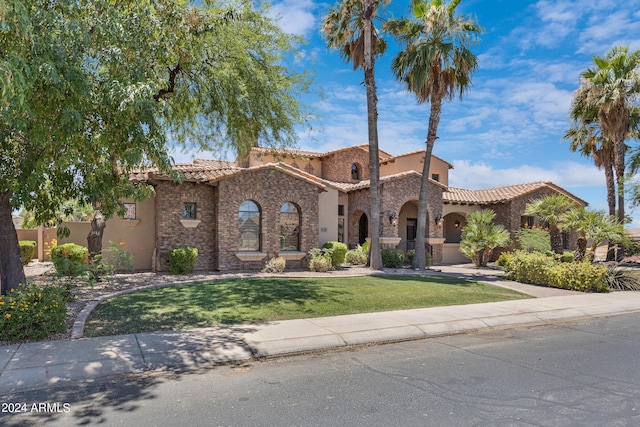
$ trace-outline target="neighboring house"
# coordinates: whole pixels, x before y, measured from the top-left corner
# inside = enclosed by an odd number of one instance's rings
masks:
[[[132,174],[131,180],[154,186],[156,196],[141,203],[125,202],[126,216],[108,220],[105,238],[124,242],[136,252],[136,268],[168,271],[168,252],[173,247],[186,244],[197,248],[199,252],[196,269],[226,271],[261,269],[269,258],[281,256],[287,260],[287,269],[307,268],[309,250],[320,247],[327,241],[342,241],[352,248],[367,240],[371,221],[369,187],[368,146],[362,145],[321,153],[295,150],[282,153],[256,147],[242,163],[198,159],[191,164],[178,164],[173,168],[183,176],[182,184],[175,183],[155,169],[142,170]],[[561,193],[586,206],[583,201],[550,182],[540,182],[483,190],[466,190],[448,187],[448,174],[452,165],[434,155],[431,162],[429,199],[427,206],[426,243],[435,263],[469,262],[458,250],[461,229],[469,212],[483,208],[493,209],[497,214],[497,221],[513,232],[527,220],[530,226],[532,219],[523,217],[524,207],[529,200],[553,193]],[[417,151],[396,156],[380,151],[381,243],[406,250],[414,249],[417,225],[417,208],[424,151]]]

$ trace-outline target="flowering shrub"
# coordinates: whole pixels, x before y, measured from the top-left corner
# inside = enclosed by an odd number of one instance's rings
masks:
[[[21,285],[15,290],[13,290],[5,296],[0,296],[0,340],[14,342],[29,339],[39,339],[44,338],[54,333],[64,331],[66,327],[68,291],[61,287],[55,286],[44,286],[33,282],[25,286]]]
[[[50,250],[52,260],[58,274],[69,276],[77,276],[83,274],[86,270],[86,266],[88,263],[88,248],[72,243],[68,243],[61,245],[52,247]]]
[[[126,242],[122,241],[115,243],[117,242],[110,241],[109,247],[103,250],[103,253],[107,253],[113,266],[115,271],[134,271],[133,254],[130,253],[124,250],[125,245],[126,247]]]

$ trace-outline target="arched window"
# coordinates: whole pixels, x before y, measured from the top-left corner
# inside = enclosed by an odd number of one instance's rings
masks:
[[[300,251],[300,214],[298,208],[292,202],[285,202],[282,206],[280,212],[279,232],[280,234],[280,251]]]
[[[251,200],[247,200],[242,202],[239,209],[239,230],[240,232],[239,251],[260,251],[261,241],[261,227],[260,210],[257,204]]]
[[[358,165],[354,163],[354,164],[351,165],[351,179],[354,180],[360,180],[360,170]]]

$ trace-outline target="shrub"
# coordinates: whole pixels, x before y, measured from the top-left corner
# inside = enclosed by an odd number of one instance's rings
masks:
[[[401,249],[388,248],[384,248],[381,253],[383,267],[388,268],[399,268],[403,267],[404,263],[404,253]]]
[[[551,251],[550,236],[549,232],[540,228],[520,228],[515,233],[516,239],[521,249],[528,252],[543,252]]]
[[[25,240],[23,241],[19,241],[19,244],[21,252],[21,256],[23,265],[26,265],[33,259],[35,251],[36,243],[35,241]]]
[[[169,260],[170,272],[173,274],[185,274],[193,272],[198,254],[197,248],[183,245],[174,248],[169,251]]]
[[[263,273],[280,273],[284,271],[286,264],[286,260],[282,257],[275,257],[277,258],[272,258],[267,262],[262,270]]]
[[[549,279],[547,284],[552,287],[585,292],[608,292],[609,286],[606,280],[607,274],[607,268],[603,266],[594,265],[588,262],[579,262],[577,263],[561,263],[552,265],[549,269]]]
[[[134,271],[133,254],[126,251],[122,248],[127,244],[122,241],[117,243],[110,240],[110,246],[102,251],[108,254],[114,271]],[[107,261],[103,259],[103,263]]]
[[[0,340],[12,342],[24,340],[31,340],[44,338],[54,333],[64,331],[66,327],[67,309],[66,305],[67,299],[67,292],[64,288],[50,285],[45,286],[30,282],[28,285],[19,287],[5,296],[0,296]]]
[[[614,266],[610,266],[607,270],[606,281],[608,285],[609,289],[621,291],[636,291],[640,290],[640,281],[634,276],[627,271],[621,269]]]
[[[331,256],[331,261],[333,269],[338,269],[345,261],[346,254],[347,252],[347,248],[346,244],[340,242],[334,241],[330,241],[323,244],[323,249],[333,249]]]
[[[330,270],[332,266],[331,261],[327,258],[323,256],[315,256],[317,257],[312,257],[309,263],[309,270],[316,272],[326,272]]]
[[[564,263],[570,263],[574,262],[575,257],[573,252],[569,251],[565,252],[562,253],[564,254],[560,254],[560,261]]]
[[[606,292],[608,288],[606,280],[607,271],[605,267],[593,265],[587,262],[573,263],[564,263],[557,261],[554,257],[537,252],[530,253],[519,250],[504,258],[504,266],[508,278],[521,282],[586,292]]]
[[[367,263],[368,255],[364,248],[359,245],[356,249],[350,250],[346,252],[345,258],[345,262],[350,265],[359,265]]]
[[[87,248],[73,243],[69,243],[52,247],[50,251],[52,261],[57,272],[59,274],[67,276],[77,276],[83,274],[86,270],[86,266],[88,263],[88,257],[89,253]]]
[[[506,269],[507,269],[514,256],[512,252],[502,252],[496,261],[496,265],[497,265]]]
[[[310,249],[309,254],[311,258],[309,265],[310,271],[324,272],[332,269],[332,260],[333,248],[315,248],[311,250]]]

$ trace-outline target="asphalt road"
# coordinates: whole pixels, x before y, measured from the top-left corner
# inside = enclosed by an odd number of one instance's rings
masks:
[[[406,426],[640,426],[640,313],[530,328],[509,329],[316,354],[245,363],[237,366],[225,366],[197,373],[151,373],[121,377],[64,388],[34,391],[1,396],[0,426],[52,426],[94,425],[115,426]]]

